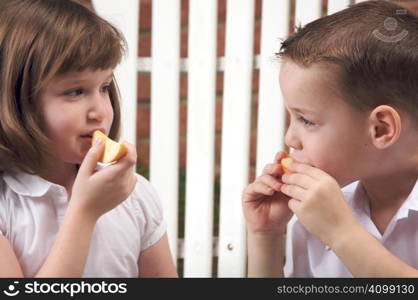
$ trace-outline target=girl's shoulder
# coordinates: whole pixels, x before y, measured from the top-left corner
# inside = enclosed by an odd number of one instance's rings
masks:
[[[147,215],[147,214],[156,215],[162,217],[162,204],[157,191],[147,179],[141,175],[136,173],[137,181],[136,185],[133,191],[127,200],[126,203],[133,206],[132,208],[138,212]]]

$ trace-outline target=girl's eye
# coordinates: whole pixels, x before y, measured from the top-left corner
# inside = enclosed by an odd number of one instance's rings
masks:
[[[80,95],[83,94],[83,90],[81,89],[72,89],[74,90],[70,90],[64,93],[67,96],[75,97]]]
[[[302,116],[299,116],[298,120],[304,124],[304,125],[308,127],[313,126],[316,124],[306,119]]]

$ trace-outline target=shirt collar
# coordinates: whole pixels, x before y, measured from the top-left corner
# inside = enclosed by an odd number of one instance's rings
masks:
[[[33,175],[26,173],[7,173],[2,176],[7,185],[16,193],[23,196],[37,197],[41,197],[47,193],[48,191],[54,184],[44,179],[37,175]]]
[[[369,203],[367,200],[367,195],[361,183],[358,181],[347,187],[347,191],[344,194],[347,196],[348,200],[355,211],[359,211],[367,213],[369,216],[370,212]],[[418,211],[418,179],[413,188],[408,196],[398,211],[397,215],[399,219],[400,218],[407,217],[410,210]]]

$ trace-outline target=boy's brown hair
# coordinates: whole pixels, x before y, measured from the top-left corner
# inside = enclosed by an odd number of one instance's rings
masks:
[[[416,121],[418,117],[418,17],[405,9],[390,2],[382,1],[368,1],[357,4],[334,14],[316,20],[299,29],[296,33],[283,42],[277,57],[290,60],[302,66],[307,67],[317,63],[336,65],[338,70],[335,80],[344,100],[359,109],[367,111],[381,105],[386,104],[408,112]]]
[[[54,76],[74,71],[80,71],[90,68],[94,70],[113,68],[120,62],[126,44],[122,36],[115,27],[80,4],[69,0],[0,0],[0,171],[23,171],[36,174],[44,167],[48,156],[52,154],[51,145],[42,128],[43,120],[37,100],[42,90]],[[114,80],[110,87],[110,97],[114,113],[114,120],[109,134],[111,138],[117,138],[119,134],[120,120],[120,110],[117,86]]]

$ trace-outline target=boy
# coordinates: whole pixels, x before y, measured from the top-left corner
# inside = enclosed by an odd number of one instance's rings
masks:
[[[307,277],[393,277],[418,275],[418,55],[418,17],[392,3],[384,1],[367,1],[310,23],[284,42],[279,55],[283,60],[280,76],[280,84],[287,109],[290,115],[290,123],[285,139],[286,144],[294,150],[291,154],[294,161],[290,166],[291,174],[284,174],[280,161],[286,155],[279,152],[273,163],[266,166],[262,174],[243,191],[243,208],[247,223],[248,245],[248,275],[257,277],[278,276]],[[283,269],[284,233],[288,222],[294,213],[298,219],[292,228],[292,253],[286,254],[286,264]]]

